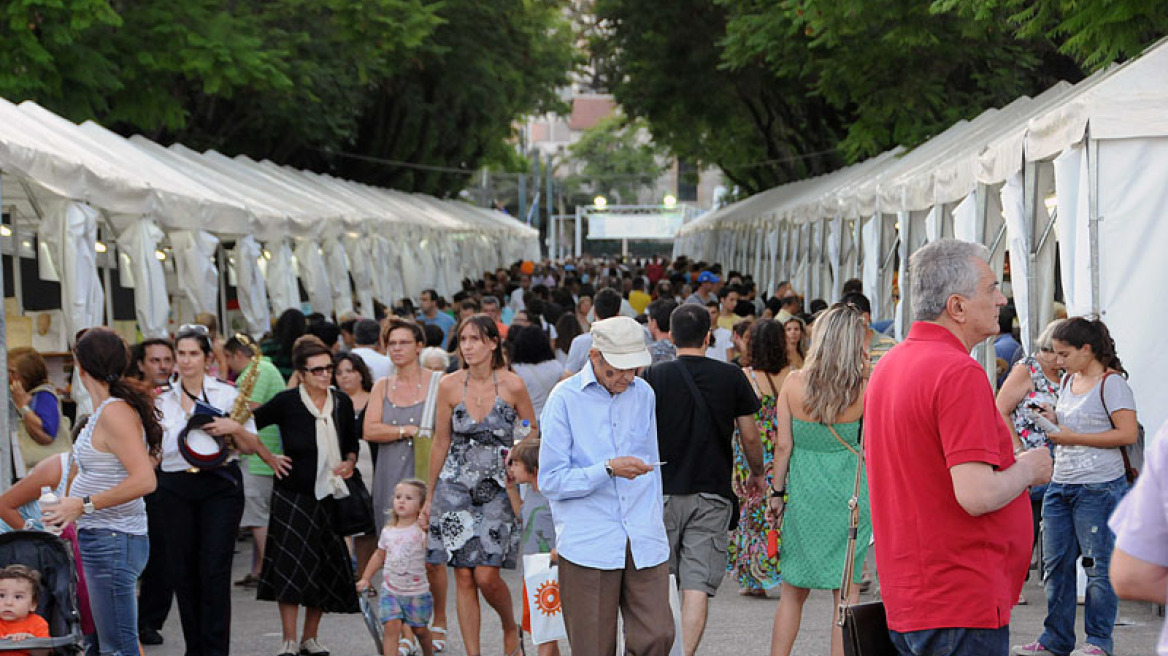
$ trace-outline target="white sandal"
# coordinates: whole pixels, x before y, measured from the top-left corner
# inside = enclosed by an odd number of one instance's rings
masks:
[[[422,652],[420,644],[416,638],[412,639],[403,637],[399,639],[398,656],[419,656]]]
[[[430,630],[432,634],[432,642],[433,650],[435,653],[444,651],[446,644],[447,629],[444,627],[433,626]],[[436,634],[441,634],[441,637],[440,637]]]

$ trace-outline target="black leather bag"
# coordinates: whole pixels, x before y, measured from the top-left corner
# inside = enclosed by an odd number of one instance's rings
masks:
[[[341,499],[334,499],[331,521],[334,532],[341,536],[349,536],[361,534],[370,534],[376,531],[372,498],[358,470],[354,469],[352,476],[345,480],[350,495]]]
[[[843,610],[843,623],[842,628],[844,652],[846,656],[898,656],[898,652],[891,641],[883,603],[880,600],[846,606]]]
[[[881,601],[852,604],[848,603],[853,583],[855,553],[860,511],[859,504],[864,464],[862,452],[853,448],[842,439],[831,425],[826,426],[840,443],[857,456],[857,466],[853,496],[849,501],[850,521],[843,578],[840,595],[840,604],[837,610],[837,624],[842,627],[843,647],[846,656],[898,656],[898,652],[891,641],[884,606]],[[861,435],[863,426],[861,422]]]
[[[377,530],[374,515],[374,508],[371,495],[363,480],[359,470],[354,468],[351,476],[344,480],[350,495],[341,499],[334,499],[331,519],[334,532],[343,537],[362,534],[374,534]],[[342,424],[339,420],[339,404],[334,393],[334,409],[333,414],[334,424],[339,430]]]

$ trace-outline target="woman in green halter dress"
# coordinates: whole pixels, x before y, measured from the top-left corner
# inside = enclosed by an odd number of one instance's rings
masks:
[[[849,529],[849,501],[853,493],[859,456],[864,392],[869,367],[865,350],[866,326],[861,315],[849,307],[835,307],[816,319],[811,347],[803,369],[792,372],[783,384],[776,405],[776,439],[770,507],[772,515],[782,514],[782,593],[772,633],[771,656],[785,656],[791,653],[802,617],[802,609],[811,589],[831,589],[837,605],[847,554],[846,546]],[[871,534],[866,476],[860,494],[860,524],[854,563],[854,581],[858,583]],[[841,629],[832,626],[832,656],[843,656]],[[859,592],[854,587],[852,603]]]

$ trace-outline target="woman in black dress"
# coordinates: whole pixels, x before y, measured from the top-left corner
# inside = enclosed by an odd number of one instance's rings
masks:
[[[323,656],[329,653],[317,640],[319,623],[323,612],[359,613],[349,555],[342,537],[333,531],[330,519],[333,493],[346,488],[343,480],[351,477],[358,455],[358,442],[352,402],[346,394],[329,388],[334,364],[330,351],[317,337],[305,336],[297,340],[292,350],[292,362],[300,380],[300,386],[281,392],[254,412],[256,427],[279,426],[284,455],[291,459],[290,473],[274,482],[270,513],[270,523],[257,599],[278,601],[283,633],[280,656]],[[296,639],[299,609],[305,607],[305,619],[300,641]]]

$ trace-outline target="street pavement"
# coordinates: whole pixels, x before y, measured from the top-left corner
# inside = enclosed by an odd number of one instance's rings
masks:
[[[761,599],[738,596],[734,579],[727,578],[710,606],[709,623],[699,654],[715,656],[743,656],[769,654],[770,633],[777,601],[777,590],[771,591],[772,598]],[[254,591],[236,587],[232,590],[232,654],[275,656],[280,646],[279,620],[275,603],[255,601]],[[1151,604],[1120,602],[1120,624],[1115,630],[1116,656],[1153,656],[1161,620]],[[336,656],[372,656],[377,653],[360,615],[326,615],[322,621],[321,640]],[[831,594],[825,590],[812,593],[804,609],[804,620],[793,652],[798,655],[828,654],[830,625],[832,621]],[[1033,640],[1041,633],[1045,609],[1042,592],[1032,576],[1023,594],[1034,603],[1016,607],[1011,626],[1012,641],[1019,644]],[[162,631],[165,638],[164,645],[145,647],[145,656],[183,656],[183,642],[176,606]],[[502,638],[498,618],[483,601],[483,656],[503,656]],[[454,602],[453,577],[450,577],[448,612],[451,622],[447,654],[458,656],[465,654],[458,631]],[[241,542],[235,561],[235,580],[243,577],[250,562],[251,542]],[[518,572],[505,572],[503,577],[510,587],[518,618],[520,579]],[[1080,606],[1078,621],[1078,634],[1082,640],[1082,610]],[[535,650],[528,638],[525,653],[535,656]],[[561,653],[570,654],[565,644]]]

